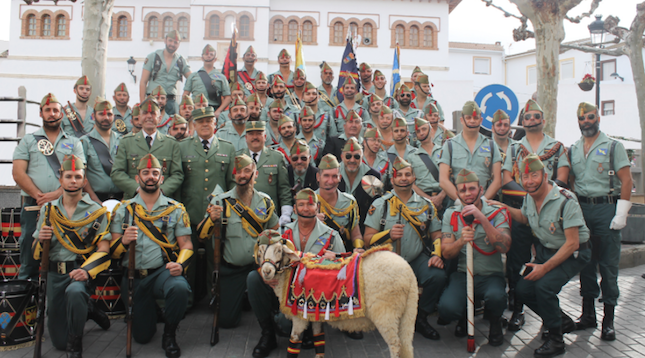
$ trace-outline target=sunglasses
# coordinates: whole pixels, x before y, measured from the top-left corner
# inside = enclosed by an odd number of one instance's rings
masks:
[[[297,162],[299,160],[303,162],[305,162],[309,159],[308,158],[307,156],[303,156],[297,157],[299,156],[294,156],[292,157],[291,158],[292,162]]]
[[[525,114],[524,117],[525,120],[530,120],[531,118],[535,118],[537,120],[541,119],[541,114],[539,113],[535,113],[533,114]]]
[[[357,154],[353,154],[353,155],[348,153],[348,154],[345,155],[345,159],[347,160],[351,160],[352,158],[352,156],[355,160],[359,160],[361,159],[361,155]]]
[[[411,94],[409,93],[407,94],[401,94],[400,97],[411,97]]]
[[[590,120],[594,120],[596,117],[596,115],[594,114],[589,114],[585,117],[586,116],[579,116],[578,119],[580,121],[584,121],[586,119]]]

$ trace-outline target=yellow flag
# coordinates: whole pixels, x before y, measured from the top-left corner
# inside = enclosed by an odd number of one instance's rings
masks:
[[[306,73],[305,61],[302,49],[302,41],[300,36],[300,32],[298,34],[295,46],[296,59],[295,60],[295,69],[300,68]]]

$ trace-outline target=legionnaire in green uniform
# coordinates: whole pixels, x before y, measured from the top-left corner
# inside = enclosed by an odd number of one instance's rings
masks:
[[[192,114],[195,125],[195,133],[189,138],[179,143],[184,176],[184,180],[181,186],[181,200],[186,207],[191,223],[193,248],[200,248],[198,237],[197,226],[204,217],[209,201],[207,196],[219,187],[223,191],[230,190],[234,184],[232,175],[234,167],[235,148],[231,143],[219,139],[213,134],[215,127],[213,108],[209,106],[202,109],[195,109]],[[195,283],[197,265],[191,265],[186,272],[186,277],[194,293],[198,295],[199,291],[196,285],[206,286],[204,282]],[[211,242],[207,240],[205,247],[208,266],[205,273],[206,282],[210,285],[210,274],[213,270],[213,258],[212,254],[213,250]]]
[[[196,96],[193,96],[194,106],[195,104],[195,109],[199,109],[204,108],[208,106],[208,100],[204,94],[200,94]]]
[[[266,122],[266,113],[262,104],[258,99],[257,94],[251,94],[246,97],[245,101],[247,108],[248,116],[248,120],[252,121],[256,121],[260,120],[261,121]]]
[[[273,86],[275,78],[278,77],[285,83],[287,88],[293,88],[293,73],[290,69],[291,61],[291,57],[289,53],[286,49],[282,49],[279,53],[277,57],[279,66],[279,70],[273,73],[268,76],[268,82]],[[275,93],[272,88],[272,93],[275,94]]]
[[[440,150],[443,146],[446,140],[454,137],[453,132],[445,128],[442,124],[442,120],[437,108],[434,104],[430,103],[424,107],[424,119],[429,122],[431,128],[430,135],[432,141],[435,147],[438,147],[438,152],[433,149],[433,153],[437,153],[438,156],[436,157],[437,161],[441,158],[441,151]]]
[[[216,134],[219,139],[232,143],[236,151],[246,148],[246,123],[248,118],[247,105],[240,97],[236,97],[231,104],[229,113],[230,119],[224,127],[219,129]]]
[[[266,140],[265,127],[263,123],[258,121],[254,121],[246,123],[246,134],[247,148],[237,152],[237,154],[245,154],[250,156],[257,164],[258,174],[255,189],[268,195],[274,202],[280,218],[280,225],[283,225],[291,221],[290,217],[293,211],[293,201],[290,189],[286,164],[286,159],[282,153],[266,147]]]
[[[357,91],[358,85],[355,79],[351,76],[348,75],[342,87],[342,91],[344,98],[334,109],[333,116],[334,116],[334,120],[337,126],[337,131],[341,133],[346,122],[350,112],[355,112],[362,120],[362,122],[366,122],[369,117],[367,111],[364,111],[360,104],[356,102]]]
[[[133,106],[132,113],[132,129],[130,133],[135,134],[141,131],[142,127],[140,116],[140,112],[139,105],[138,103]]]
[[[412,189],[412,185],[416,179],[414,170],[410,164],[398,156],[393,165],[394,171],[392,180],[394,189],[373,202],[366,216],[364,237],[369,246],[379,245],[400,240],[396,245],[401,248],[399,253],[411,266],[423,291],[420,298],[415,330],[428,339],[436,340],[440,339],[439,333],[428,323],[427,316],[434,312],[441,293],[445,285],[446,277],[440,251],[436,248],[434,252],[425,245],[434,246],[438,248],[441,235],[441,224],[436,215],[436,210],[431,202],[415,194]]]
[[[222,127],[231,122],[231,115],[230,111],[233,106],[233,102],[240,98],[241,103],[245,103],[246,96],[244,92],[244,85],[239,82],[232,82],[229,87],[231,99],[229,103],[228,107],[224,108],[222,112],[218,115],[217,120],[218,128]]]
[[[128,104],[130,98],[129,93],[125,84],[121,83],[115,88],[113,98],[115,105],[113,109],[115,118],[112,130],[121,136],[130,132],[132,128],[132,111]]]
[[[113,183],[110,175],[119,144],[120,136],[112,130],[114,117],[113,112],[113,108],[109,101],[97,97],[94,109],[95,122],[94,127],[87,135],[80,138],[87,163],[86,174],[88,182],[84,190],[89,193],[90,198],[100,203],[109,199],[121,200],[123,196],[123,192]]]
[[[394,116],[393,112],[389,107],[384,105],[381,109],[380,115],[375,119],[376,128],[378,128],[380,132],[382,145],[384,150],[387,150],[394,144],[392,128],[393,130]]]
[[[53,94],[49,93],[42,100],[40,106],[40,116],[43,120],[43,127],[32,133],[25,134],[15,149],[13,155],[13,179],[21,189],[22,203],[23,207],[20,214],[21,234],[19,240],[20,247],[27,248],[32,247],[34,233],[38,215],[38,211],[26,211],[24,207],[37,205],[42,206],[48,202],[56,200],[62,195],[63,191],[58,181],[60,164],[65,155],[73,154],[81,158],[85,157],[81,143],[77,138],[61,129],[62,109],[61,105]],[[21,267],[18,279],[37,279],[39,263],[33,259],[29,249],[21,251]]]
[[[244,67],[238,70],[238,81],[244,85],[244,90],[246,97],[256,92],[255,83],[254,83],[257,78],[259,71],[254,67],[257,60],[257,54],[252,46],[249,46],[243,55]]]
[[[330,109],[321,102],[320,95],[318,91],[313,84],[307,81],[305,92],[303,98],[304,105],[302,110],[304,110],[304,107],[309,107],[311,111],[307,112],[308,116],[312,115],[314,120],[313,130],[316,136],[323,141],[326,141],[328,137],[338,135],[336,124],[333,121],[331,114],[332,109]],[[298,118],[304,118],[303,114],[301,110]]]
[[[417,180],[412,186],[415,193],[431,201],[438,211],[438,215],[442,217],[447,205],[446,194],[441,188],[439,184],[439,153],[441,150],[441,146],[435,145],[431,135],[431,125],[425,119],[417,118],[415,121],[415,130],[420,144],[417,150],[409,155],[408,160],[415,170],[417,176]]]
[[[182,76],[188,78],[191,73],[190,66],[184,57],[177,53],[180,44],[181,36],[177,30],[171,30],[166,34],[164,42],[166,47],[151,53],[145,59],[140,82],[140,103],[144,102],[146,96],[150,94],[152,90],[158,86],[162,86],[167,93],[167,102],[164,111],[170,115],[176,113],[176,95],[178,95],[177,82],[182,80]]]
[[[424,115],[421,109],[417,109],[412,106],[412,93],[408,86],[404,84],[400,87],[399,105],[399,109],[394,112],[394,117],[403,117],[406,122],[410,132],[410,140],[412,143],[416,142],[416,134],[414,131],[414,119],[417,118],[423,117]]]
[[[361,81],[361,92],[365,97],[374,92],[375,88],[372,81],[373,71],[372,66],[368,63],[364,62],[358,65],[359,74]]]
[[[414,82],[414,91],[415,97],[412,101],[410,105],[412,108],[416,108],[422,110],[430,104],[433,104],[436,108],[439,114],[441,121],[445,120],[443,110],[440,104],[433,98],[431,90],[432,86],[429,82],[428,76],[424,74],[419,74]]]
[[[125,252],[123,266],[128,267],[128,258],[127,247],[131,242],[135,242],[135,276],[134,281],[132,327],[133,337],[136,342],[142,344],[148,343],[153,337],[156,331],[157,316],[155,306],[155,299],[165,299],[165,308],[163,316],[165,324],[162,343],[167,358],[178,358],[181,354],[175,336],[177,327],[186,310],[190,293],[190,287],[182,274],[192,260],[193,250],[189,217],[182,204],[167,197],[161,192],[160,187],[164,179],[160,162],[153,154],[147,154],[138,161],[136,180],[141,189],[133,199],[124,201],[114,209],[110,230],[114,241],[121,241],[115,251]],[[122,296],[127,297],[128,293],[127,274],[122,281]]]
[[[377,95],[372,93],[367,98],[363,100],[363,108],[368,112],[368,118],[365,124],[366,128],[375,127],[383,105],[383,99]]]
[[[364,150],[363,157],[363,161],[374,170],[380,173],[383,178],[390,168],[391,164],[390,165],[388,157],[382,146],[381,138],[382,136],[380,132],[377,128],[370,128],[365,131],[363,145]]]
[[[181,154],[178,142],[172,137],[159,133],[157,127],[160,112],[157,102],[152,98],[147,98],[139,107],[143,130],[135,134],[129,134],[121,138],[111,175],[114,184],[124,192],[124,199],[129,199],[135,196],[139,188],[135,178],[138,173],[137,166],[139,160],[148,153],[154,154],[162,164],[162,172],[164,180],[160,187],[166,196],[173,197],[183,182],[184,177],[181,164]]]
[[[375,89],[374,94],[378,95],[383,101],[383,105],[387,106],[392,109],[399,109],[399,104],[393,97],[388,95],[385,87],[387,83],[387,80],[385,76],[381,71],[377,69],[373,73],[373,81]]]
[[[174,137],[177,141],[181,141],[188,137],[188,122],[180,114],[176,114],[172,116],[172,117],[169,123],[168,132],[168,136]]]
[[[322,109],[330,113],[331,113],[338,103],[337,94],[337,88],[333,85],[334,75],[333,69],[326,63],[328,62],[323,61],[320,66],[321,70],[321,79],[322,83],[317,89],[319,93],[322,100],[319,105]]]
[[[313,162],[313,159],[311,155],[310,148],[304,140],[297,140],[290,151],[290,163],[287,168],[289,179],[289,184],[291,188],[291,192],[295,195],[295,193],[304,188],[311,188],[314,190],[318,189],[318,184],[316,178],[318,170]]]
[[[255,94],[262,105],[262,109],[261,118],[263,121],[267,121],[267,114],[269,105],[275,100],[267,95],[267,92],[269,85],[267,78],[264,73],[260,71],[257,75],[254,82],[255,90]]]
[[[314,253],[329,259],[334,259],[337,253],[345,252],[345,247],[338,233],[317,219],[319,203],[316,195],[312,189],[303,189],[296,196],[296,207],[295,211],[298,216],[296,221],[287,225],[287,230],[283,237],[291,241],[298,251]],[[277,284],[277,279],[265,282],[257,270],[252,270],[247,277],[247,284],[249,296],[249,301],[261,327],[261,337],[252,354],[253,358],[260,358],[267,357],[273,349],[277,348],[277,343],[275,335],[274,318],[275,313],[279,312],[279,303],[272,288]],[[270,243],[280,239],[279,232],[272,230],[265,230],[258,238],[258,242]],[[284,315],[281,313],[277,315],[279,321],[284,321]],[[282,327],[285,332],[290,331],[290,327]]]
[[[64,106],[63,110],[62,129],[68,134],[79,138],[91,131],[94,125],[93,114],[93,109],[87,105],[92,92],[91,84],[87,76],[81,76],[76,82],[74,86],[74,91],[76,98],[75,102],[73,104],[69,102],[69,106]]]
[[[620,230],[626,226],[626,219],[631,207],[630,201],[632,185],[631,166],[622,143],[610,138],[599,130],[600,117],[597,109],[594,105],[584,102],[579,105],[577,114],[582,136],[571,148],[570,157],[574,180],[573,187],[578,197],[586,223],[590,230],[593,247],[592,259],[580,274],[581,292],[583,299],[583,308],[582,315],[576,325],[581,329],[597,326],[594,304],[602,289],[602,301],[604,305],[604,314],[601,337],[604,340],[615,340],[614,313],[619,295],[617,280],[621,247],[621,237]],[[597,266],[602,278],[600,288],[597,281]]]
[[[299,115],[299,122],[300,132],[296,134],[296,139],[304,140],[308,144],[311,155],[311,161],[314,166],[321,160],[323,150],[325,146],[325,135],[324,137],[325,130],[319,131],[320,127],[326,125],[330,118],[326,113],[320,116],[325,116],[317,121],[317,114],[310,106],[305,106]],[[317,97],[317,92],[315,88],[312,90],[308,90],[305,94],[305,99],[311,91],[316,91],[315,94]],[[322,137],[317,135],[317,130],[319,134],[322,131]],[[333,128],[330,125],[329,128]]]
[[[517,142],[510,137],[511,130],[510,123],[510,119],[507,113],[503,109],[499,109],[493,114],[492,125],[492,134],[493,138],[498,146],[500,153],[504,159],[502,160],[503,164],[508,151],[510,145]]]
[[[393,135],[394,145],[387,150],[387,154],[391,163],[399,156],[407,161],[412,153],[416,152],[417,149],[409,144],[408,143],[408,138],[410,135],[406,121],[404,118],[399,117],[394,119],[393,128]],[[416,125],[412,126],[416,129]]]
[[[278,126],[280,137],[279,144],[271,146],[271,148],[278,151],[282,153],[286,159],[289,164],[290,162],[290,152],[292,148],[296,142],[295,134],[296,130],[294,120],[290,117],[283,115],[279,121]]]
[[[64,191],[61,197],[41,207],[40,214],[34,237],[39,240],[34,251],[35,260],[41,260],[41,243],[46,240],[51,240],[49,255],[49,274],[47,282],[48,331],[54,346],[60,350],[67,350],[67,357],[82,358],[82,339],[85,323],[88,318],[95,320],[104,329],[110,328],[110,320],[104,312],[96,308],[92,308],[88,311],[90,288],[87,283],[111,264],[108,252],[110,247],[109,214],[105,208],[90,199],[89,195],[81,191],[86,183],[85,167],[81,158],[73,155],[66,155],[61,166],[59,182]],[[45,225],[47,217],[52,225]]]
[[[531,153],[520,162],[521,179],[524,187],[528,193],[521,209],[508,207],[514,221],[529,225],[538,238],[535,242],[536,256],[534,262],[525,264],[524,277],[518,281],[516,289],[516,299],[526,304],[543,319],[543,325],[548,331],[548,339],[542,346],[535,350],[535,357],[551,357],[564,353],[565,349],[563,334],[573,331],[575,327],[574,321],[560,309],[558,294],[563,286],[574,276],[584,268],[590,260],[589,230],[586,226],[582,211],[573,193],[556,185],[549,178],[549,174],[537,154]]]
[[[293,110],[299,112],[304,105],[303,101],[302,101],[307,81],[306,72],[301,68],[297,68],[294,72],[294,87],[291,91],[291,97],[287,99],[287,103],[291,106],[296,108]]]
[[[339,159],[343,148],[348,140],[353,137],[358,140],[359,144],[362,144],[363,138],[360,134],[363,128],[362,123],[362,119],[355,111],[351,110],[347,113],[346,120],[343,121],[343,132],[337,137],[329,137],[323,150],[323,156],[327,154],[332,154]]]
[[[446,259],[458,259],[458,270],[450,275],[450,281],[439,302],[440,319],[447,321],[460,320],[455,330],[455,336],[466,337],[466,303],[467,299],[466,288],[467,271],[466,264],[466,244],[472,243],[474,249],[473,256],[474,294],[475,300],[485,300],[485,317],[490,321],[489,345],[498,346],[503,343],[503,337],[501,317],[506,307],[505,281],[501,254],[507,252],[511,246],[511,238],[507,215],[504,208],[489,205],[481,199],[483,188],[477,175],[468,169],[461,169],[456,178],[457,192],[461,203],[446,210],[442,223],[442,238],[441,251]]]
[[[242,309],[248,274],[256,268],[253,257],[254,248],[258,234],[267,229],[278,230],[278,217],[275,212],[275,206],[269,196],[254,189],[254,185],[257,174],[256,163],[246,154],[235,156],[234,175],[236,186],[232,189],[226,192],[216,189],[213,195],[203,221],[198,228],[199,239],[211,241],[212,229],[215,221],[221,219],[224,212],[222,238],[223,248],[223,258],[220,270],[220,291],[224,293],[221,297],[218,321],[219,325],[224,328],[233,328],[239,325],[241,319]],[[213,242],[208,246],[213,247]]]
[[[179,106],[179,113],[188,123],[188,136],[192,136],[194,129],[194,125],[192,117],[192,112],[195,108],[194,103],[190,95],[183,95],[182,100]]]
[[[204,94],[208,99],[209,105],[213,107],[217,118],[224,109],[226,109],[231,100],[231,95],[227,80],[222,73],[214,68],[215,61],[217,60],[215,48],[211,45],[207,44],[202,51],[201,57],[203,62],[203,67],[195,73],[190,74],[187,79],[184,89],[184,95],[192,94],[193,96]]]
[[[441,158],[439,162],[440,174],[440,186],[453,201],[458,198],[457,191],[453,183],[457,173],[466,168],[475,172],[485,190],[485,198],[494,198],[501,186],[501,156],[498,149],[493,140],[480,134],[479,130],[482,120],[480,107],[473,101],[467,101],[462,108],[461,124],[463,128],[462,132],[443,145]]]
[[[150,96],[154,98],[158,102],[160,109],[160,119],[159,123],[157,127],[160,132],[167,135],[169,123],[171,119],[171,115],[165,112],[167,100],[167,94],[165,90],[164,90],[162,86],[158,86],[151,92]]]

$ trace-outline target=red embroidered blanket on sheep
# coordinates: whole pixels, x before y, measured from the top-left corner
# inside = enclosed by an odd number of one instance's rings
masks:
[[[312,322],[334,321],[365,316],[363,297],[362,260],[368,255],[376,251],[392,250],[381,246],[369,250],[360,255],[355,252],[352,256],[331,261],[323,259],[312,254],[305,254],[298,265],[293,268],[289,277],[289,282],[285,289],[284,301],[281,305],[281,310],[286,314],[291,314]]]

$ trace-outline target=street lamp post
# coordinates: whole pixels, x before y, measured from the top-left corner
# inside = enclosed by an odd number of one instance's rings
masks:
[[[134,56],[130,56],[130,57],[127,61],[128,66],[128,70],[131,75],[133,77],[135,84],[136,82],[136,75],[134,75],[136,60],[132,57]]]
[[[602,47],[603,40],[605,31],[604,26],[604,21],[601,19],[602,15],[596,15],[596,20],[589,24],[588,27],[591,37],[591,44],[600,48]],[[601,80],[600,73],[601,70],[600,55],[598,52],[596,55],[596,107],[600,113],[600,84]]]

